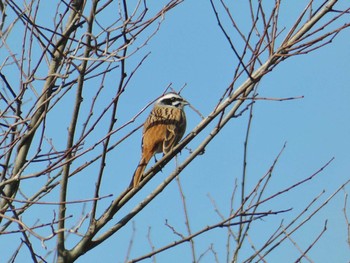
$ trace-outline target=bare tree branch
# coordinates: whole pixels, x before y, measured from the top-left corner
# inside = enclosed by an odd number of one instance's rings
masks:
[[[99,0],[90,1],[78,0],[43,2],[36,0],[22,1],[0,0],[0,99],[1,103],[0,116],[0,233],[5,237],[20,236],[9,258],[12,263],[24,253],[35,262],[55,261],[60,262],[72,262],[103,243],[113,235],[118,237],[127,226],[131,224],[129,244],[124,251],[115,252],[131,262],[153,257],[160,253],[188,242],[193,262],[200,262],[209,257],[219,263],[222,249],[215,243],[208,244],[201,250],[197,244],[197,238],[207,233],[225,229],[226,261],[241,262],[266,261],[266,257],[288,239],[300,252],[296,260],[312,260],[308,252],[314,249],[326,230],[327,224],[306,247],[300,245],[293,234],[309,223],[350,181],[345,182],[325,200],[321,201],[325,191],[313,197],[305,207],[291,216],[292,205],[279,209],[264,209],[265,205],[318,177],[333,160],[331,159],[313,173],[272,193],[267,191],[286,145],[279,152],[265,174],[255,177],[252,190],[247,187],[251,133],[256,101],[283,101],[299,99],[305,96],[259,96],[257,88],[263,78],[282,62],[299,55],[304,55],[334,43],[334,39],[350,27],[349,18],[350,6],[337,0],[316,2],[309,0],[300,11],[292,25],[284,25],[282,13],[291,5],[277,0],[269,2],[251,0],[241,3],[222,0],[210,0],[208,7],[229,49],[228,54],[234,63],[230,83],[224,87],[214,87],[218,92],[214,104],[200,110],[196,101],[190,101],[190,107],[201,119],[183,140],[145,172],[145,179],[135,188],[122,188],[121,171],[113,162],[116,153],[122,152],[121,147],[131,141],[135,132],[141,128],[140,117],[156,99],[150,96],[144,106],[131,107],[130,97],[135,85],[134,81],[140,73],[153,52],[151,43],[165,22],[166,14],[175,13],[182,0],[169,0],[161,3],[144,0],[131,1]],[[248,114],[243,154],[242,178],[236,178],[225,211],[209,192],[208,195],[218,221],[199,226],[192,221],[191,206],[180,173],[198,157],[204,155],[206,149],[228,124]],[[158,196],[176,178],[185,220],[182,227],[172,220],[167,220],[164,227],[173,239],[159,245],[153,234],[155,230],[149,226],[146,238],[151,250],[131,260],[136,243],[136,223],[131,221]],[[275,227],[263,244],[254,243],[251,232],[258,219],[268,219],[274,215],[288,215],[288,219]],[[174,169],[158,187],[145,194],[144,186],[183,149],[190,149]],[[110,183],[110,173],[119,180],[111,195],[106,185]],[[349,233],[349,225],[346,193],[343,212]],[[235,4],[244,6],[245,17],[238,16]],[[248,255],[242,251],[247,242],[253,251]],[[163,91],[175,90],[170,83]],[[38,239],[41,246],[35,246]],[[84,180],[88,177],[94,181]]]

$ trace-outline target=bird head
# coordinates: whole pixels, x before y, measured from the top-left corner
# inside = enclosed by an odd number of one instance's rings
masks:
[[[186,100],[179,95],[175,93],[171,92],[164,95],[157,100],[156,105],[158,105],[174,107],[181,109],[183,109],[183,107],[189,104]]]

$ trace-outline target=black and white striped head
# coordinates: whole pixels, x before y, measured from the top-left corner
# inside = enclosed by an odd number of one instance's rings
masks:
[[[188,105],[188,102],[179,95],[175,93],[167,93],[157,100],[156,105],[165,106],[175,107],[182,110],[184,106]]]

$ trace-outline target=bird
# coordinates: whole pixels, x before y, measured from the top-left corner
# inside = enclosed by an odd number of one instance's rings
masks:
[[[131,182],[129,186],[131,188],[135,188],[144,178],[144,171],[151,158],[157,153],[163,152],[164,155],[172,150],[175,145],[180,141],[184,134],[186,129],[186,117],[184,109],[184,106],[188,105],[187,101],[179,95],[173,92],[165,94],[156,101],[153,108],[143,126],[141,149],[141,158],[135,171]]]

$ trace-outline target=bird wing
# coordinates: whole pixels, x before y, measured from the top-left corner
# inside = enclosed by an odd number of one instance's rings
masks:
[[[171,151],[174,146],[178,141],[178,136],[176,130],[176,125],[170,124],[166,126],[168,127],[167,128],[165,138],[163,142],[163,153],[165,154]]]

